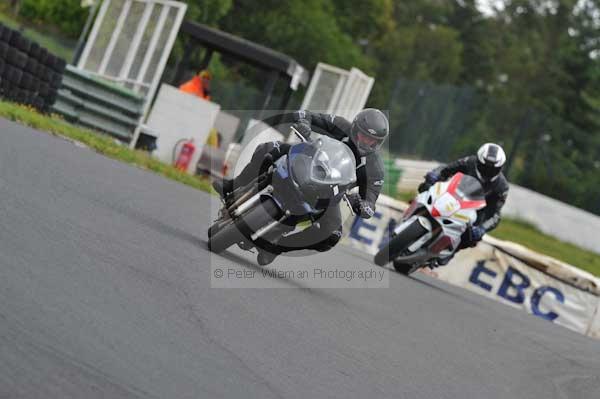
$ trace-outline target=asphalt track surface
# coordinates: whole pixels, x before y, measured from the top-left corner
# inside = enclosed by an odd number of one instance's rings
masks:
[[[600,342],[422,275],[412,278],[390,275],[390,289],[309,289],[300,281],[286,280],[279,289],[219,289],[210,287],[210,257],[206,247],[206,229],[215,205],[208,195],[134,167],[127,166],[60,139],[0,119],[0,398],[461,398],[600,398]],[[367,256],[340,248],[308,258],[285,258],[279,262],[307,262],[335,267],[356,263],[370,265]],[[234,250],[212,261],[255,269],[252,257]]]

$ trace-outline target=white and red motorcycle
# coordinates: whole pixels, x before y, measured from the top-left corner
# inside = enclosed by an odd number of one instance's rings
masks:
[[[442,258],[452,255],[457,249],[461,242],[461,236],[477,221],[477,211],[486,206],[484,191],[482,185],[476,178],[459,172],[446,181],[437,183],[416,197],[404,214],[401,222],[394,230],[390,240],[375,256],[374,261],[379,267],[393,261],[394,268],[400,273],[408,275],[425,266],[431,266],[436,259]]]

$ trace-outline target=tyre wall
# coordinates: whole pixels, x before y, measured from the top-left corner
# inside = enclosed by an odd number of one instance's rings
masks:
[[[26,38],[19,32],[0,24],[0,99],[26,105],[34,108],[41,112],[49,112],[57,97],[59,88],[61,84],[66,64],[65,60],[55,56],[37,43]]]

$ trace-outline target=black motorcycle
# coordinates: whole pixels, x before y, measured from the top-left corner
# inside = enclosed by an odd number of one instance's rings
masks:
[[[267,250],[275,247],[282,236],[294,230],[298,224],[305,222],[316,224],[327,209],[338,206],[342,200],[348,201],[345,193],[356,185],[356,167],[355,156],[346,144],[326,136],[321,136],[311,141],[304,141],[291,146],[289,152],[270,165],[267,170],[259,171],[258,177],[247,185],[236,189],[224,200],[218,218],[210,227],[208,231],[210,251],[220,253],[235,243],[247,251],[255,247]],[[295,132],[303,141],[302,135]]]

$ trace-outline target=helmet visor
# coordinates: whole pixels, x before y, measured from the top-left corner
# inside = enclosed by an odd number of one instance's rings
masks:
[[[486,164],[478,163],[477,167],[482,177],[487,180],[490,180],[496,177],[501,171],[502,167],[497,167],[493,165],[489,164]]]
[[[360,150],[365,153],[370,153],[375,151],[379,149],[379,148],[383,143],[384,139],[375,138],[371,135],[365,133],[359,130],[356,135],[356,144],[359,149]]]

